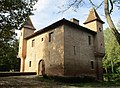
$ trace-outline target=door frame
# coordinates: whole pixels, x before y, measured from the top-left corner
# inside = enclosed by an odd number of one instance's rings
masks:
[[[38,75],[45,75],[45,63],[43,59],[39,60],[39,62],[38,62]],[[42,66],[41,68],[40,66]],[[42,64],[42,65],[41,65]],[[42,69],[41,69],[42,68]]]

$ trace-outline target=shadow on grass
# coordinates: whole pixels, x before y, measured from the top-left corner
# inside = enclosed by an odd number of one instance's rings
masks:
[[[93,78],[85,77],[86,78],[72,77],[43,77],[41,76],[37,78],[39,79],[39,80],[43,82],[47,82],[53,84],[51,83],[55,83],[59,85],[61,85],[65,86],[63,85],[68,86],[83,87],[108,87],[112,86],[113,87],[120,86],[120,82],[109,82],[101,81],[97,81]]]

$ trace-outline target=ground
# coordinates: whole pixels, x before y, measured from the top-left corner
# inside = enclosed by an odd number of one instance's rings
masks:
[[[43,88],[53,88],[54,87],[61,88],[61,85],[60,85],[56,83],[55,82],[51,84],[51,83],[44,81],[39,80],[38,76],[12,76],[10,77],[0,77],[0,88],[2,87],[6,87],[9,88],[7,87],[17,88],[21,87],[24,88],[29,87],[30,88],[34,88],[38,87]]]
[[[111,82],[111,83],[106,82],[108,83],[104,82],[82,82],[84,83],[80,82],[74,83],[75,82],[70,83],[63,81],[65,82],[56,81],[58,80],[48,79],[44,79],[43,77],[33,76],[11,76],[9,77],[0,77],[0,88],[76,88],[83,87],[81,88],[85,87],[83,88],[89,87],[89,88],[93,87],[91,88],[95,87],[94,88],[98,87],[105,88],[116,88],[118,85],[118,88],[120,88],[120,83],[115,83]]]

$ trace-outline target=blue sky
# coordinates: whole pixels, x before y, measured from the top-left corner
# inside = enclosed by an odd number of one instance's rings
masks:
[[[92,7],[89,3],[89,1],[88,0],[84,0],[85,4],[82,4],[78,10],[77,8],[77,12],[73,11],[73,8],[70,9],[63,13],[57,13],[61,10],[60,8],[64,9],[62,5],[66,5],[68,1],[69,0],[38,0],[37,4],[33,7],[37,10],[34,11],[34,15],[32,16],[31,17],[33,23],[36,29],[38,30],[55,22],[63,18],[69,19],[68,20],[72,18],[76,18],[80,21],[80,25],[84,25],[82,23],[85,21],[89,13],[89,11]],[[116,25],[118,21],[119,18],[120,20],[120,9],[119,12],[117,8],[114,8],[114,10],[112,14],[112,18]],[[105,18],[104,11],[104,7],[102,7],[104,6],[100,7],[97,11],[103,21],[105,21],[104,28],[106,28],[108,26]],[[101,4],[101,0],[91,0],[97,5],[99,5],[100,2]]]
[[[66,5],[68,1],[71,1],[69,0],[38,0],[37,4],[33,7],[36,9],[33,13],[34,13],[34,15],[30,17],[33,23],[33,24],[37,30],[39,30],[59,20],[63,18],[65,18],[69,20],[69,19],[74,18],[78,19],[80,23],[78,24],[83,25],[83,22],[86,20],[90,10],[92,7],[89,2],[89,0],[82,0],[86,3],[84,4],[83,2],[82,6],[80,6],[79,10],[78,8],[76,12],[72,10],[75,10],[72,8],[63,13],[57,13],[61,10],[60,8],[64,9],[62,8],[64,8],[63,5]],[[120,10],[119,10],[115,7],[112,14],[112,18],[115,24],[119,23],[118,22],[119,19],[120,21]],[[98,13],[101,19],[105,22],[104,26],[104,30],[107,26],[108,27],[104,13],[104,8],[103,6],[98,9],[97,10]],[[97,5],[99,5],[100,2],[101,4],[101,0],[91,0]]]

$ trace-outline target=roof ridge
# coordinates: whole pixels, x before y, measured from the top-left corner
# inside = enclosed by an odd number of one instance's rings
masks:
[[[40,34],[54,29],[55,28],[61,25],[65,24],[76,28],[78,29],[82,28],[80,29],[87,32],[94,34],[96,34],[96,32],[89,29],[80,25],[78,25],[64,18],[63,19],[56,21],[58,22],[53,23],[50,25],[37,31],[33,34],[29,36],[26,37],[26,39],[28,39]],[[83,30],[83,29],[84,29],[85,30]]]
[[[29,16],[28,16],[26,21],[24,25],[24,27],[30,28],[34,30],[35,30],[35,28]]]
[[[104,23],[99,16],[94,7],[90,10],[90,11],[86,21],[83,23],[85,24],[95,20],[97,20],[103,23]]]

